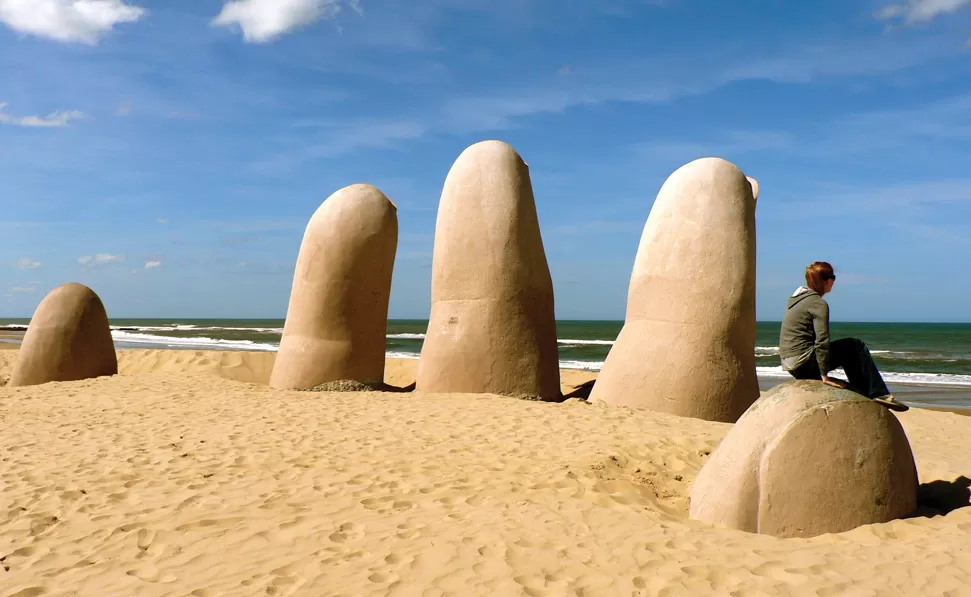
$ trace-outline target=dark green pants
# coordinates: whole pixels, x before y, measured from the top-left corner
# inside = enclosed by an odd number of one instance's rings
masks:
[[[862,340],[854,338],[848,338],[830,342],[830,363],[837,368],[841,367],[846,374],[851,390],[870,398],[885,396],[890,393],[875,363],[867,346]],[[817,360],[814,355],[807,362],[789,373],[796,379],[822,379]]]

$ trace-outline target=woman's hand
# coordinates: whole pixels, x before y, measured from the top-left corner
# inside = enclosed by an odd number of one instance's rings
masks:
[[[822,381],[827,385],[838,388],[843,389],[847,389],[847,384],[841,380],[833,378],[827,376],[823,376]]]

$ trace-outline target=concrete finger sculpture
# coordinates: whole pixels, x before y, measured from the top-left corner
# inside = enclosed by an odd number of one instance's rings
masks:
[[[901,424],[888,409],[851,391],[834,388],[817,381],[794,381],[777,386],[762,396],[735,424],[701,470],[690,491],[690,518],[748,532],[785,537],[806,537],[846,531],[862,525],[885,522],[908,515],[916,509],[918,478],[912,450]]]
[[[12,386],[28,386],[57,381],[74,381],[118,374],[117,358],[105,308],[99,297],[88,287],[75,283],[68,283],[54,289],[41,302],[35,311],[28,326],[10,382]]]
[[[346,380],[367,383],[381,383],[384,375],[388,310],[393,269],[397,246],[398,227],[396,206],[380,191],[371,185],[357,184],[338,190],[320,206],[308,224],[298,256],[287,316],[278,354],[270,378],[270,386],[285,389],[309,389],[324,383]]]
[[[528,168],[513,148],[499,141],[486,141],[471,146],[460,155],[446,178],[438,213],[433,257],[432,306],[417,376],[417,389],[426,392],[494,393],[554,401],[560,397],[559,374],[552,283],[542,241]]]
[[[718,158],[705,158],[689,163],[672,174],[660,190],[643,231],[630,283],[626,320],[594,386],[590,400],[715,421],[734,422],[759,396],[754,354],[756,325],[755,302],[756,254],[754,185],[734,164]]]

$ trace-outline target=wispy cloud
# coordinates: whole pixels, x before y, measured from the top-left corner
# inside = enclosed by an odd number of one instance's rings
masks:
[[[146,9],[128,4],[121,0],[0,0],[0,21],[15,31],[61,42],[74,42],[94,45],[118,24],[137,22],[146,14]]]
[[[255,167],[258,171],[274,173],[286,172],[309,161],[345,155],[361,149],[384,149],[394,147],[397,142],[417,139],[425,135],[428,129],[418,122],[407,120],[395,121],[333,122],[299,123],[301,129],[315,128],[320,130],[320,134],[302,133],[298,138],[288,142],[282,151],[277,151],[272,157],[256,162]]]
[[[253,235],[249,236],[236,236],[223,239],[223,244],[232,246],[236,245],[257,244],[264,242],[264,237],[260,235]]]
[[[705,156],[717,156],[732,160],[734,156],[760,151],[768,151],[791,150],[797,143],[791,135],[785,132],[769,130],[733,130],[716,134],[711,138],[704,140],[678,139],[666,139],[660,138],[636,145],[633,149],[634,157],[641,161],[670,161],[684,162]]]
[[[850,116],[843,121],[841,128],[851,128],[857,136],[862,129],[877,131],[903,139],[911,139],[915,137],[943,139],[964,139],[971,138],[971,94],[965,94],[915,106],[904,109],[875,111]]]
[[[955,226],[914,222],[896,222],[891,225],[901,233],[934,247],[971,247],[971,228],[964,226]]]
[[[506,129],[515,126],[518,119],[534,115],[563,113],[568,110],[610,103],[658,104],[671,102],[685,97],[703,95],[736,83],[748,81],[767,81],[779,84],[802,85],[820,82],[850,79],[857,85],[868,79],[911,69],[941,56],[944,51],[939,44],[910,45],[905,48],[883,39],[860,41],[846,41],[800,45],[794,44],[792,50],[769,55],[732,56],[727,51],[725,57],[699,55],[612,63],[598,67],[581,68],[571,65],[568,76],[557,73],[539,82],[516,89],[451,95],[436,113],[436,121],[449,131],[468,132]]]
[[[786,213],[801,219],[808,210],[826,213],[832,217],[848,217],[864,215],[885,219],[890,223],[904,222],[901,226],[908,229],[915,229],[925,218],[934,216],[942,211],[958,215],[958,210],[971,211],[971,179],[953,179],[920,181],[881,186],[830,185],[826,188],[807,189],[801,193],[806,199],[785,202]],[[951,222],[941,225],[942,229],[947,226],[963,224],[964,218],[954,217]]]
[[[686,52],[672,57],[609,61],[585,65],[575,64],[522,80],[518,86],[512,77],[502,85],[442,94],[443,100],[429,103],[427,108],[373,121],[294,122],[290,133],[266,149],[270,155],[254,161],[255,170],[262,173],[288,173],[307,162],[345,155],[362,150],[397,147],[414,140],[434,135],[461,135],[491,133],[516,128],[523,121],[534,116],[562,114],[579,109],[613,103],[664,104],[686,97],[703,95],[740,82],[763,81],[789,85],[805,85],[822,82],[846,82],[858,87],[888,74],[914,69],[951,52],[926,41],[904,46],[885,38],[789,44],[789,49],[768,56],[735,49],[708,53]],[[729,145],[752,146],[753,140],[729,140]],[[760,142],[772,144],[783,142],[764,133]]]
[[[156,222],[161,225],[166,225],[169,223],[169,219],[166,218],[156,217]]]
[[[933,20],[939,16],[956,12],[971,4],[971,0],[909,0],[905,3],[889,5],[876,12],[875,17],[881,20],[888,20],[901,19],[907,24],[913,24]]]
[[[126,259],[122,256],[115,255],[104,253],[100,253],[93,256],[82,256],[78,258],[78,263],[83,266],[88,267],[121,262]]]
[[[245,41],[253,43],[263,43],[271,41],[292,30],[309,25],[323,18],[335,18],[347,5],[359,13],[363,12],[359,0],[234,0],[225,4],[220,13],[211,23],[216,26],[237,27],[241,28]]]
[[[12,296],[19,294],[28,294],[32,293],[36,291],[36,287],[22,287],[16,286],[9,289],[7,293],[7,297]]]
[[[896,110],[876,110],[844,114],[811,124],[801,130],[748,130],[710,131],[702,137],[655,138],[631,147],[633,158],[655,162],[681,162],[707,155],[716,155],[730,159],[750,153],[772,151],[802,158],[833,160],[882,152],[900,152],[918,145],[926,151],[971,139],[971,93]],[[967,181],[940,180],[936,189],[929,188],[927,183],[921,183],[912,191],[900,186],[891,196],[908,193],[919,197],[921,192],[933,191],[936,196],[964,196]]]
[[[41,262],[28,257],[24,257],[19,259],[16,266],[20,269],[27,270],[40,268],[43,264]]]
[[[0,103],[0,125],[18,126],[25,127],[60,127],[67,126],[71,121],[85,118],[85,114],[79,111],[72,110],[68,111],[57,111],[45,116],[13,116],[5,112],[7,105],[6,103]]]
[[[155,269],[160,268],[162,264],[161,260],[150,260],[145,263],[144,269]]]

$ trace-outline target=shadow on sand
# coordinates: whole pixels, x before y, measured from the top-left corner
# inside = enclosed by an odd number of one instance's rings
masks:
[[[576,398],[585,400],[589,398],[596,380],[591,380],[574,387],[573,391],[563,396],[563,401]]]
[[[932,517],[947,514],[955,510],[971,506],[971,480],[963,475],[952,481],[938,480],[922,484],[918,487],[918,509],[908,518],[921,517]]]

